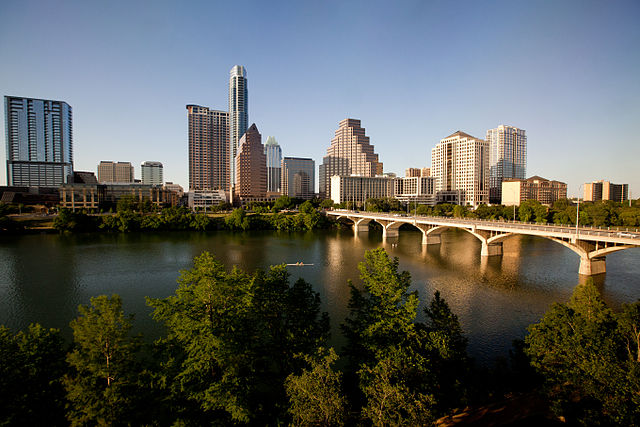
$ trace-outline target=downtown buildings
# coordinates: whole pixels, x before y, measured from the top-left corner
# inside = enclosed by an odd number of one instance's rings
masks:
[[[5,96],[5,111],[7,159],[7,186],[44,187],[56,187],[71,180],[73,169],[72,108],[64,101]]]
[[[189,190],[218,190],[229,191],[230,187],[229,126],[229,112],[217,110],[210,110],[209,108],[191,104],[186,106],[188,113],[189,188]]]
[[[163,185],[163,166],[161,162],[153,161],[146,161],[141,164],[141,180],[142,184],[149,185]]]
[[[629,196],[628,184],[614,184],[608,181],[601,180],[599,181],[594,181],[590,183],[585,183],[584,186],[583,201],[596,201],[609,200],[619,202],[627,201]]]
[[[282,149],[273,136],[269,136],[264,146],[267,165],[267,192],[276,194],[280,193],[281,189],[282,153]]]
[[[229,145],[230,185],[233,186],[236,181],[235,170],[235,159],[238,153],[239,147],[239,142],[241,138],[247,130],[248,122],[248,89],[247,84],[246,71],[243,66],[237,65],[230,70],[229,89]]]
[[[101,161],[97,168],[97,181],[100,183],[132,183],[135,181],[134,176],[134,168],[130,162]]]
[[[331,177],[336,176],[349,176],[354,175],[366,177],[374,177],[383,173],[383,164],[378,160],[378,156],[365,133],[365,129],[361,127],[361,120],[347,118],[341,121],[329,148],[319,168],[319,184],[320,196],[329,199],[335,199],[332,194]]]
[[[489,201],[492,203],[501,203],[502,197],[502,181],[509,179],[525,179],[526,175],[526,153],[527,141],[525,130],[506,125],[500,125],[496,128],[487,130],[486,135],[486,140],[489,144]]]
[[[315,163],[313,159],[308,158],[286,157],[282,161],[281,173],[282,194],[293,198],[312,199],[315,195]]]
[[[443,139],[432,149],[431,166],[431,173],[436,179],[436,191],[438,195],[438,201],[473,206],[489,203],[489,143],[460,131],[453,134]]]

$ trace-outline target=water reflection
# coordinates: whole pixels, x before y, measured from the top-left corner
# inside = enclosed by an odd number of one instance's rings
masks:
[[[457,229],[443,232],[441,245],[422,245],[422,232],[402,229],[399,236],[383,240],[381,230],[356,235],[350,230],[310,233],[285,233],[263,232],[241,233],[201,233],[185,232],[142,234],[91,234],[67,236],[47,235],[8,237],[0,241],[0,323],[15,328],[23,328],[30,322],[39,322],[48,327],[62,328],[69,337],[68,322],[75,316],[77,304],[87,304],[91,296],[116,293],[122,295],[126,312],[136,313],[136,328],[152,338],[162,331],[150,317],[144,296],[165,297],[175,292],[179,270],[192,267],[192,258],[207,250],[230,269],[233,265],[249,271],[277,264],[303,262],[311,265],[287,267],[293,281],[302,276],[321,294],[323,308],[331,314],[334,346],[342,345],[338,326],[347,316],[349,295],[348,280],[359,283],[358,263],[363,261],[365,250],[381,247],[400,259],[400,268],[411,272],[414,289],[419,291],[423,308],[438,289],[458,316],[469,338],[471,353],[482,361],[507,353],[513,339],[523,337],[529,324],[537,321],[553,302],[567,302],[579,280],[577,255],[561,245],[542,238],[516,236],[503,241],[503,256],[484,258],[480,256],[480,242],[470,234]],[[607,258],[607,275],[594,278],[607,303],[615,307],[634,301],[640,296],[640,248],[611,254]]]

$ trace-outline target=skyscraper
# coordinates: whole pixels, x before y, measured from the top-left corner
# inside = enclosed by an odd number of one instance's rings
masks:
[[[7,164],[7,182],[9,186],[45,186],[56,187],[69,181],[69,177],[73,174],[72,109],[66,102],[50,100],[5,96],[5,109]]]
[[[237,156],[239,148],[239,141],[246,131],[248,124],[248,93],[247,86],[246,71],[244,67],[236,64],[230,71],[229,88],[229,142],[230,146],[229,151],[230,177],[229,179],[232,186],[236,182],[235,171],[235,157]]]
[[[262,198],[266,196],[267,183],[266,156],[264,153],[264,147],[261,142],[261,136],[255,124],[252,124],[239,141],[239,147],[235,162],[236,170],[235,195],[241,198]]]
[[[487,130],[486,136],[486,140],[489,144],[489,190],[490,188],[489,201],[492,203],[501,203],[502,193],[502,182],[507,179],[525,179],[526,169],[526,140],[525,130],[511,126],[501,125],[496,128]]]
[[[488,203],[489,193],[488,167],[489,163],[489,143],[471,136],[459,130],[453,134],[443,139],[432,149],[431,166],[431,173],[436,179],[436,190],[438,194],[438,201],[477,206],[482,203]]]
[[[378,161],[378,156],[374,151],[374,147],[369,142],[369,138],[365,134],[365,129],[361,127],[361,121],[356,119],[344,119],[340,123],[326,155],[323,159],[323,163],[319,168],[319,186],[321,197],[331,198],[331,177],[335,175],[342,176],[357,175],[367,177],[372,177],[383,173],[383,164]]]
[[[229,191],[230,187],[229,174],[230,167],[229,148],[229,113],[224,111],[212,110],[206,107],[195,105],[187,105],[189,134],[189,190],[220,190]]]
[[[306,199],[312,199],[315,195],[315,190],[314,186],[315,178],[315,163],[313,159],[307,158],[284,157],[282,164],[282,194],[290,197]]]
[[[281,148],[273,136],[269,136],[264,146],[265,147],[265,151],[267,166],[267,192],[275,192],[279,193],[281,190],[281,172],[282,152]]]
[[[153,161],[146,161],[141,164],[141,178],[142,184],[147,185],[163,185],[163,166],[161,162]]]

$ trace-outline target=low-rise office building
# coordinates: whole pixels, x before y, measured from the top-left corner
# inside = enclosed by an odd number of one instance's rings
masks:
[[[595,201],[608,200],[622,202],[628,199],[628,184],[614,184],[608,181],[602,180],[584,184],[584,188],[583,201]]]
[[[332,176],[331,181],[331,194],[336,196],[331,200],[335,203],[351,202],[358,206],[363,205],[367,198],[395,198],[403,202],[432,205],[436,204],[435,177],[396,177],[392,175],[383,175],[374,177],[352,176]]]
[[[90,211],[115,209],[119,199],[125,196],[133,196],[139,201],[144,202],[148,201],[157,206],[170,205],[173,199],[167,190],[161,186],[147,185],[137,183],[121,184],[101,184],[72,183],[68,184],[62,184],[59,188],[60,200],[59,204],[61,208],[65,208],[74,210],[85,209]]]
[[[502,181],[502,204],[508,206],[518,205],[527,200],[536,200],[545,205],[550,205],[557,200],[567,197],[567,184],[559,181],[549,180],[538,176],[534,176],[527,179],[508,179]]]

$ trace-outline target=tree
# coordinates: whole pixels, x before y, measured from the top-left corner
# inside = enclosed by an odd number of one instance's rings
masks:
[[[308,200],[307,200],[299,206],[299,212],[302,213],[309,214],[318,212],[316,210],[312,203]]]
[[[73,332],[74,348],[67,356],[67,361],[72,369],[71,373],[65,377],[64,382],[70,404],[67,416],[72,425],[116,425],[136,421],[136,399],[140,397],[136,375],[137,368],[135,357],[140,345],[139,338],[128,335],[132,325],[132,316],[124,316],[121,298],[115,294],[110,297],[104,295],[91,298],[91,306],[78,306],[79,317],[72,321],[70,325]]]
[[[14,334],[4,326],[0,326],[0,403],[0,425],[67,425],[64,414],[64,390],[61,379],[66,370],[64,343],[59,331],[55,329],[46,329],[38,324],[31,324],[26,330]]]
[[[333,348],[326,351],[321,347],[315,356],[303,355],[304,360],[308,366],[299,375],[291,374],[287,377],[285,385],[290,404],[289,412],[292,416],[295,425],[303,426],[318,425],[322,426],[343,425],[346,411],[346,400],[342,393],[341,386],[341,373],[331,368],[338,358]]]
[[[246,219],[246,211],[242,208],[238,208],[233,210],[233,212],[225,218],[225,223],[231,230],[248,229],[248,222]]]
[[[320,203],[320,207],[323,209],[330,209],[334,207],[334,205],[333,200],[329,199],[325,199]]]
[[[129,195],[124,195],[118,199],[116,207],[116,211],[118,212],[131,211],[135,211],[139,206],[139,201],[134,195],[128,194]]]
[[[207,252],[194,259],[194,268],[181,272],[177,294],[164,299],[148,299],[148,304],[154,308],[153,318],[165,324],[168,334],[163,345],[172,351],[165,354],[163,381],[168,387],[173,400],[190,402],[200,408],[199,424],[218,419],[226,423],[256,421],[262,419],[277,419],[283,416],[286,397],[284,381],[296,365],[294,354],[309,354],[325,343],[328,332],[328,317],[320,312],[320,298],[303,279],[290,286],[285,266],[272,267],[267,273],[259,272],[251,276],[235,268],[229,273]]]
[[[627,306],[622,315],[615,315],[602,300],[593,281],[577,287],[569,304],[554,304],[539,323],[529,327],[529,334],[526,338],[525,352],[531,358],[531,364],[545,379],[546,391],[555,411],[571,422],[578,422],[588,425],[638,425],[640,421],[640,379],[635,342],[637,338],[636,332],[640,327],[640,319],[637,315],[637,307]]]

